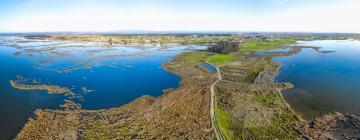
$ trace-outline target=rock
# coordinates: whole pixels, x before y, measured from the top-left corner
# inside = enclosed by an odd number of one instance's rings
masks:
[[[343,114],[337,112],[333,113],[326,114],[320,117],[318,117],[310,121],[306,124],[296,128],[299,129],[299,132],[314,139],[322,139],[320,138],[329,139],[335,139],[332,137],[337,135],[342,137],[345,139],[350,139],[354,137],[354,136],[349,135],[349,133],[348,133],[337,134],[337,132],[342,132],[350,130],[357,129],[357,125],[347,125],[350,124],[356,124],[352,122],[356,122],[359,121],[359,117],[352,115],[354,114]],[[356,134],[360,132],[360,130],[356,131],[350,131],[355,133],[350,133],[351,134]]]

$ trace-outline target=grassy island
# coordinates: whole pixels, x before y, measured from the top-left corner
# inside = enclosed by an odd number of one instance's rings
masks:
[[[75,94],[75,93],[70,90],[69,88],[57,86],[58,85],[47,85],[41,84],[43,85],[29,84],[30,85],[24,84],[20,84],[15,81],[17,80],[10,80],[10,83],[12,87],[17,89],[24,90],[40,90],[47,91],[49,95],[50,94],[65,94],[71,96]]]

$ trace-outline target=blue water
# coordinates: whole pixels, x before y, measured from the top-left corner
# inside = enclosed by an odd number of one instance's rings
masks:
[[[263,54],[276,53],[283,52],[287,52],[291,50],[290,46],[286,46],[285,48],[282,48],[270,50],[259,51],[255,53],[259,54]]]
[[[276,80],[283,82],[290,82],[294,84],[296,88],[284,91],[283,94],[285,99],[295,110],[297,112],[307,119],[326,113],[335,111],[347,113],[360,113],[360,45],[359,41],[346,40],[342,41],[326,41],[314,41],[306,42],[302,41],[297,45],[322,47],[320,51],[336,51],[331,53],[324,53],[318,52],[312,49],[303,49],[300,53],[285,57],[277,57],[273,60],[280,62],[282,66]]]
[[[117,45],[111,46],[101,43],[93,43],[62,41],[64,42],[50,41],[29,40],[19,37],[6,37],[2,36],[0,39],[0,68],[1,66],[0,78],[0,139],[6,139],[15,135],[33,112],[36,109],[42,108],[47,109],[59,109],[64,100],[69,98],[62,94],[54,95],[50,95],[42,91],[25,91],[12,88],[9,81],[15,79],[17,74],[23,77],[35,79],[42,84],[48,84],[57,85],[69,88],[82,98],[70,99],[81,104],[83,109],[100,109],[117,107],[127,103],[143,95],[160,96],[165,89],[178,87],[180,78],[170,73],[163,70],[161,66],[165,62],[171,60],[173,56],[185,51],[190,51],[207,48],[204,46],[179,46],[175,45],[163,46],[129,46]],[[94,91],[86,94],[81,92],[82,86]]]
[[[212,65],[208,63],[201,63],[201,66],[205,68],[211,72],[214,73],[218,72],[217,71],[217,69]]]

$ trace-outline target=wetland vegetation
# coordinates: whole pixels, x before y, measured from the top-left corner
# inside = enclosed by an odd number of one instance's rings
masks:
[[[117,85],[109,83],[96,86],[92,84],[87,85],[55,84],[51,83],[62,83],[53,79],[47,80],[38,80],[34,78],[23,81],[26,78],[10,79],[6,82],[14,88],[27,91],[38,92],[45,91],[49,93],[76,93],[78,98],[61,98],[62,103],[56,105],[62,108],[49,108],[43,107],[35,108],[35,117],[31,117],[16,135],[14,139],[185,139],[212,139],[214,129],[211,124],[210,113],[211,99],[211,86],[218,78],[218,71],[222,78],[214,85],[215,97],[215,122],[223,138],[228,139],[270,139],[333,138],[358,137],[352,134],[358,127],[358,116],[350,114],[335,113],[317,117],[312,120],[305,120],[280,92],[291,89],[295,86],[286,80],[280,81],[275,80],[282,66],[278,61],[272,61],[278,57],[291,56],[299,53],[303,50],[310,49],[322,54],[331,53],[327,50],[323,50],[316,46],[288,45],[296,43],[298,39],[310,38],[309,35],[299,34],[255,34],[205,35],[192,35],[117,36],[97,35],[72,35],[26,36],[25,39],[11,38],[26,44],[10,44],[4,38],[2,45],[11,50],[9,54],[2,54],[8,58],[16,57],[33,59],[30,64],[36,62],[35,70],[43,73],[52,74],[56,77],[67,77],[81,83],[89,79],[94,80],[94,75],[122,70],[126,74],[140,74],[144,77],[148,77],[148,81],[140,81],[146,84],[154,83],[154,79],[164,79],[158,84],[176,83],[164,86],[160,86],[155,90],[149,90],[152,96],[148,96],[144,91],[134,90],[124,90],[132,93],[139,92],[138,96],[130,98],[125,101],[102,106],[102,104],[114,98],[116,101],[120,96],[113,94],[106,94],[111,97],[98,100],[107,92],[114,92],[118,89],[105,90],[101,87],[110,88]],[[118,79],[113,75],[117,82],[131,80],[132,76],[125,79]],[[95,96],[98,107],[90,107]],[[337,34],[322,39],[339,38]],[[339,126],[345,127],[352,131],[342,131]],[[217,70],[203,65],[208,64],[217,68]],[[41,43],[36,45],[31,45],[30,38],[32,43],[36,42]],[[137,85],[137,89],[148,87]],[[67,58],[60,61],[54,58]],[[348,127],[345,123],[355,124]],[[124,87],[132,87],[128,85],[122,83]],[[184,48],[181,44],[188,44]],[[135,63],[131,60],[140,60]],[[165,89],[164,93],[158,92]],[[76,49],[75,53],[70,49]],[[176,80],[177,76],[182,79]],[[112,80],[106,78],[101,80]],[[40,44],[45,42],[50,44]]]
[[[43,90],[47,91],[48,94],[61,94],[63,93],[69,96],[74,96],[72,95],[76,94],[69,89],[68,88],[55,85],[51,85],[37,84],[21,84],[19,79],[15,79],[17,80],[10,80],[10,83],[12,87],[20,90]]]
[[[0,0],[0,140],[360,140],[360,17],[360,0],[163,0]]]

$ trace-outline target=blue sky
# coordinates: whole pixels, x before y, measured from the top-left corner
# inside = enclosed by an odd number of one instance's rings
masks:
[[[356,0],[258,0],[152,0],[43,0],[0,0],[0,32],[43,31],[109,31],[132,30],[163,31],[280,31],[317,32],[360,32],[360,22],[358,17],[360,12],[360,1]]]

